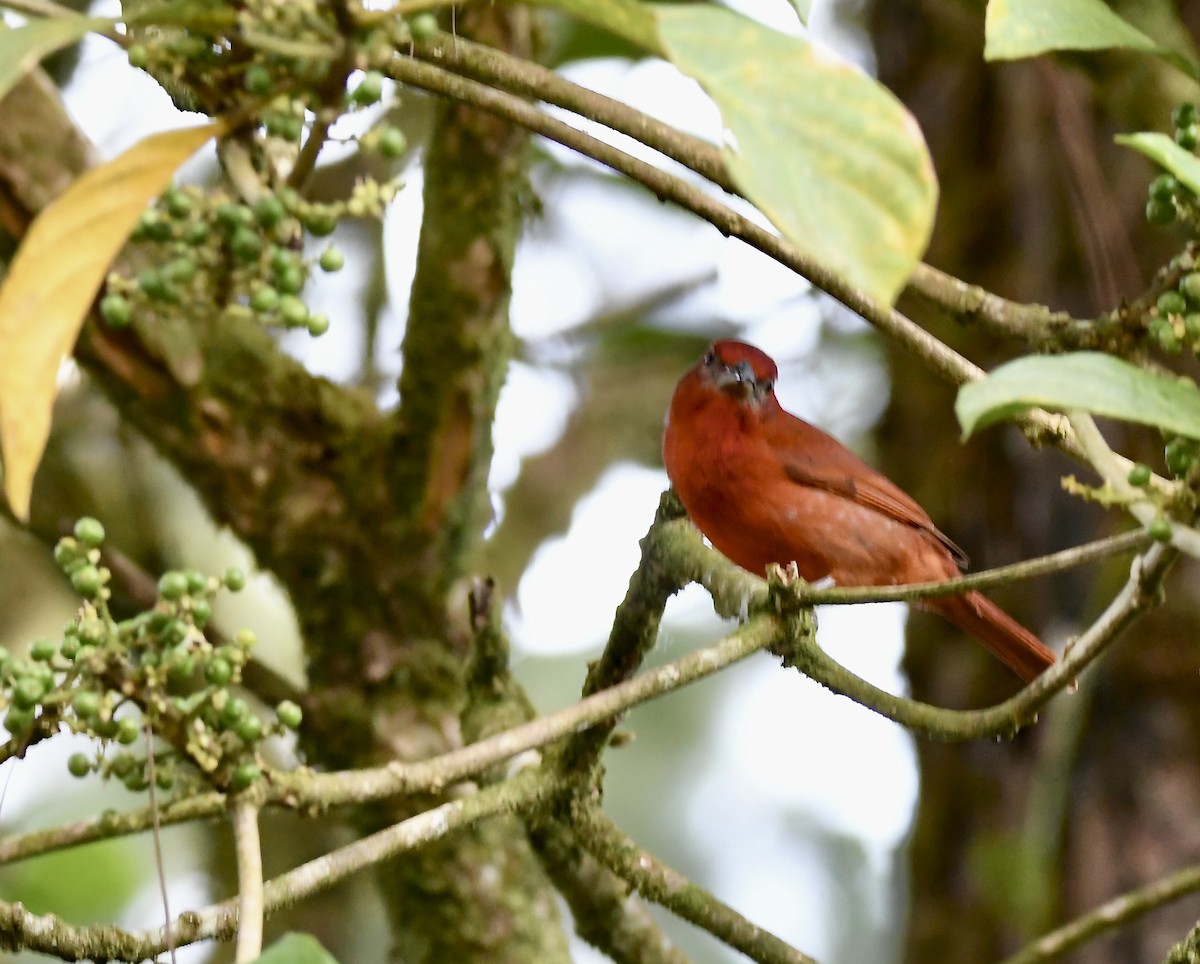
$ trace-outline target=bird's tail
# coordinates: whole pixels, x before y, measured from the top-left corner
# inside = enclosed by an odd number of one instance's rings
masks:
[[[930,599],[927,604],[975,638],[1026,682],[1030,682],[1056,661],[1055,655],[1034,635],[995,604],[978,592],[973,591],[961,595]]]

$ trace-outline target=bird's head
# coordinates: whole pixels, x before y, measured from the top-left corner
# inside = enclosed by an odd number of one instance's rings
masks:
[[[719,340],[712,343],[697,367],[705,380],[718,390],[740,401],[758,403],[771,396],[778,373],[776,363],[760,349],[740,341],[728,340]]]

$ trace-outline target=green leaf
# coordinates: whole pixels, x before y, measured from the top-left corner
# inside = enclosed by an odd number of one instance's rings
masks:
[[[657,6],[659,30],[668,58],[687,75],[697,79],[717,104],[733,142],[724,152],[727,166],[740,191],[801,251],[881,301],[891,303],[925,250],[936,209],[937,183],[932,163],[915,120],[888,90],[853,66],[799,38],[786,36],[726,9],[709,5]]]
[[[1165,60],[1194,78],[1200,78],[1200,68],[1189,58],[1165,48],[1112,11],[1102,0],[989,0],[985,20],[985,59],[990,61],[1020,59],[1058,50],[1079,50],[1126,49],[1150,53]]]
[[[1056,410],[1081,409],[1094,414],[1157,427],[1167,432],[1200,439],[1200,389],[1189,377],[1157,375],[1107,354],[1094,352],[1083,352],[1052,356],[1027,356],[1001,366],[981,380],[960,387],[955,408],[965,439],[979,429],[1035,406]]]
[[[0,452],[3,456],[5,493],[15,515],[27,520],[33,479],[48,437],[60,365],[71,350],[99,286],[148,202],[164,190],[179,165],[224,128],[221,122],[148,136],[118,157],[85,173],[33,221],[0,287]]]
[[[336,960],[311,934],[289,933],[274,943],[256,959],[255,964],[337,964]]]
[[[31,21],[21,28],[9,30],[0,25],[0,101],[4,98],[16,83],[44,57],[79,40],[89,32],[111,30],[117,21],[107,18],[85,17],[72,13]]]
[[[529,0],[534,5],[553,8],[624,38],[647,52],[661,54],[652,7],[634,0]]]
[[[1150,158],[1176,177],[1180,182],[1194,193],[1200,194],[1200,158],[1181,147],[1170,137],[1158,132],[1142,132],[1129,135],[1119,135],[1114,138],[1117,144],[1130,147]]]

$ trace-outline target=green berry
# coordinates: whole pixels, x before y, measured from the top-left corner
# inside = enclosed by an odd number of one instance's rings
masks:
[[[245,577],[243,573],[239,568],[231,567],[226,570],[223,579],[223,583],[228,590],[234,592],[240,592],[245,586]]]
[[[211,603],[207,599],[201,598],[192,599],[191,610],[193,624],[198,628],[203,628],[210,620],[213,612]]]
[[[111,774],[119,779],[125,779],[133,770],[137,762],[131,754],[127,753],[122,753],[113,758],[109,766],[109,770]]]
[[[68,770],[73,777],[80,778],[87,776],[91,771],[91,762],[87,755],[81,752],[77,752],[70,755],[67,764]]]
[[[236,646],[243,650],[248,650],[254,647],[257,642],[257,637],[253,630],[246,628],[242,628],[237,631],[234,638],[234,642]]]
[[[172,229],[170,223],[162,218],[158,211],[151,209],[142,213],[134,230],[135,237],[140,240],[147,239],[158,242],[168,241],[172,234]]]
[[[249,300],[249,304],[252,310],[260,314],[267,314],[277,309],[280,299],[279,290],[269,286],[263,286],[255,289]]]
[[[1176,221],[1177,213],[1174,201],[1169,198],[1164,198],[1151,197],[1147,202],[1145,210],[1146,220],[1151,224],[1159,226],[1166,226]]]
[[[196,660],[187,648],[176,643],[176,649],[172,650],[167,660],[168,674],[169,680],[178,683],[183,683],[190,679],[195,670]]]
[[[173,773],[167,769],[160,768],[156,771],[155,782],[157,787],[161,790],[171,790],[174,780]]]
[[[80,644],[78,637],[69,633],[64,635],[60,648],[60,652],[64,658],[73,660],[76,656],[79,650]]]
[[[184,192],[176,188],[173,188],[164,193],[163,202],[168,214],[173,218],[181,220],[190,216],[194,207],[192,199]]]
[[[254,713],[249,713],[233,725],[233,730],[242,741],[248,744],[254,743],[262,739],[264,730],[261,720]]]
[[[130,65],[135,68],[142,69],[146,68],[150,61],[150,57],[148,49],[144,44],[136,43],[128,47],[127,54]]]
[[[187,581],[187,586],[189,594],[196,595],[205,592],[208,588],[208,578],[198,570],[190,567],[184,574]]]
[[[132,792],[140,792],[144,791],[148,788],[149,784],[144,772],[140,767],[131,771],[124,779],[124,785],[126,789]]]
[[[1129,484],[1139,488],[1148,485],[1152,476],[1152,472],[1149,466],[1141,463],[1137,463],[1129,470],[1128,479]]]
[[[1196,304],[1200,304],[1200,272],[1191,272],[1182,278],[1179,284],[1179,290],[1189,302]]]
[[[275,246],[270,249],[268,258],[272,272],[277,275],[298,264],[298,257],[295,253],[284,247]]]
[[[1192,468],[1200,451],[1200,442],[1183,436],[1178,436],[1168,442],[1165,448],[1165,460],[1168,468],[1173,475],[1181,477],[1187,474]]]
[[[436,15],[430,12],[425,12],[413,16],[409,21],[409,28],[412,38],[418,42],[430,40],[437,34],[439,27]]]
[[[265,195],[254,205],[254,212],[259,224],[265,227],[273,227],[285,218],[287,213],[283,204],[276,195]]]
[[[1172,125],[1176,128],[1184,128],[1196,124],[1199,119],[1197,112],[1197,107],[1194,103],[1188,102],[1183,102],[1176,106],[1172,112]]]
[[[124,328],[130,323],[132,316],[132,308],[128,300],[120,294],[109,294],[103,298],[100,304],[100,313],[105,322],[115,328]]]
[[[387,158],[397,158],[403,155],[407,147],[407,141],[402,131],[395,127],[389,126],[380,131],[377,143],[378,149],[381,155]]]
[[[305,324],[309,316],[308,308],[300,298],[295,295],[285,295],[280,299],[279,312],[284,323],[290,327],[297,327]]]
[[[1156,344],[1164,351],[1170,353],[1177,353],[1181,347],[1180,338],[1172,322],[1165,317],[1157,317],[1150,320],[1149,331]]]
[[[337,248],[333,246],[329,246],[321,254],[318,262],[322,270],[329,272],[336,272],[341,270],[344,266],[345,262],[345,258],[342,252]]]
[[[283,139],[292,142],[296,142],[300,140],[304,131],[304,121],[299,117],[289,115],[281,119],[279,126],[279,136]]]
[[[161,301],[173,301],[176,297],[167,280],[158,269],[148,268],[140,273],[137,280],[138,287],[145,295],[154,300]]]
[[[284,700],[276,706],[276,715],[281,725],[287,729],[292,730],[298,729],[302,721],[303,714],[301,709],[294,701]]]
[[[83,545],[92,548],[99,547],[105,540],[105,531],[103,525],[93,517],[83,517],[76,521],[73,531],[75,538]]]
[[[1179,188],[1179,183],[1173,175],[1165,173],[1154,178],[1149,184],[1149,197],[1160,200],[1169,201],[1175,196]]]
[[[383,85],[383,75],[377,71],[368,71],[361,82],[351,94],[351,100],[355,103],[362,105],[367,105],[377,103],[382,95]]]
[[[303,290],[306,280],[304,269],[298,264],[290,264],[281,271],[275,272],[276,287],[280,293],[287,295],[297,295]]]
[[[314,208],[305,213],[302,218],[303,224],[310,234],[317,237],[324,237],[333,233],[337,225],[337,218],[327,210],[319,208]]]
[[[30,655],[31,659],[41,662],[49,662],[58,653],[58,646],[53,640],[45,639],[38,639],[33,642],[30,649]]]
[[[53,551],[55,561],[65,572],[79,557],[79,547],[77,541],[70,537],[63,537],[57,542]]]
[[[177,617],[173,617],[164,624],[160,631],[163,642],[169,646],[176,646],[182,643],[188,636],[188,626],[185,621]]]
[[[243,86],[249,93],[259,96],[264,95],[271,91],[274,81],[271,72],[265,67],[259,64],[254,64],[247,69],[243,78]]]
[[[1172,526],[1169,520],[1160,516],[1151,521],[1147,527],[1147,531],[1151,538],[1160,542],[1168,542],[1171,540],[1173,531]]]
[[[198,269],[196,261],[190,257],[181,257],[168,262],[161,270],[163,278],[169,282],[186,283],[194,278]]]
[[[216,686],[222,686],[229,683],[233,675],[233,667],[226,659],[213,657],[205,667],[204,674],[207,682]]]
[[[319,337],[328,331],[330,322],[327,316],[322,314],[309,315],[307,322],[307,327],[310,334],[315,337]]]
[[[11,698],[13,706],[23,710],[31,710],[39,704],[46,693],[46,687],[41,679],[31,675],[18,677],[13,687]]]
[[[249,713],[249,707],[245,700],[236,696],[231,696],[221,709],[219,717],[222,723],[228,726],[232,726],[242,720]]]
[[[1175,140],[1178,145],[1186,150],[1191,151],[1195,149],[1200,142],[1200,125],[1194,124],[1190,124],[1186,126],[1177,129],[1175,133]]]
[[[230,787],[236,792],[245,790],[262,777],[261,769],[255,764],[251,762],[245,762],[238,765],[231,776]]]
[[[141,734],[141,728],[137,720],[129,717],[125,717],[117,721],[117,731],[115,739],[119,743],[123,745],[130,745],[136,742],[139,738]]]
[[[1184,317],[1184,322],[1185,332],[1188,338],[1193,342],[1200,342],[1200,313],[1193,312],[1188,314]]]
[[[31,709],[24,709],[13,705],[8,711],[4,719],[4,726],[11,736],[20,736],[28,732],[34,723],[36,713]]]
[[[223,228],[230,231],[239,226],[248,226],[253,220],[253,214],[243,205],[230,201],[226,201],[218,205],[215,212],[216,221]]]
[[[184,573],[176,571],[168,571],[161,576],[158,582],[158,593],[165,600],[177,600],[188,593],[188,581]]]
[[[96,566],[88,564],[81,567],[73,572],[70,577],[71,583],[76,592],[86,598],[94,597],[101,589],[104,581],[100,571]]]
[[[187,244],[193,246],[198,246],[204,243],[208,238],[210,231],[208,223],[202,220],[195,220],[189,222],[184,229],[182,239]]]
[[[234,257],[243,262],[249,262],[258,258],[262,251],[263,244],[262,239],[256,231],[248,227],[240,226],[233,230],[229,240],[229,247]]]
[[[71,705],[73,710],[78,717],[85,720],[93,719],[99,714],[101,706],[101,696],[93,690],[79,690],[72,697]]]
[[[1158,298],[1156,304],[1160,316],[1165,316],[1186,313],[1187,306],[1184,296],[1177,291],[1165,291]]]

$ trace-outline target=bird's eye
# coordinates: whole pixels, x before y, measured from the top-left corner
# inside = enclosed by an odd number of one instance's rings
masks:
[[[760,391],[764,393],[764,394],[773,390],[774,381],[771,379],[764,379],[759,382]]]
[[[705,355],[702,362],[707,366],[712,365],[716,360],[716,356],[715,351],[710,349]]]

